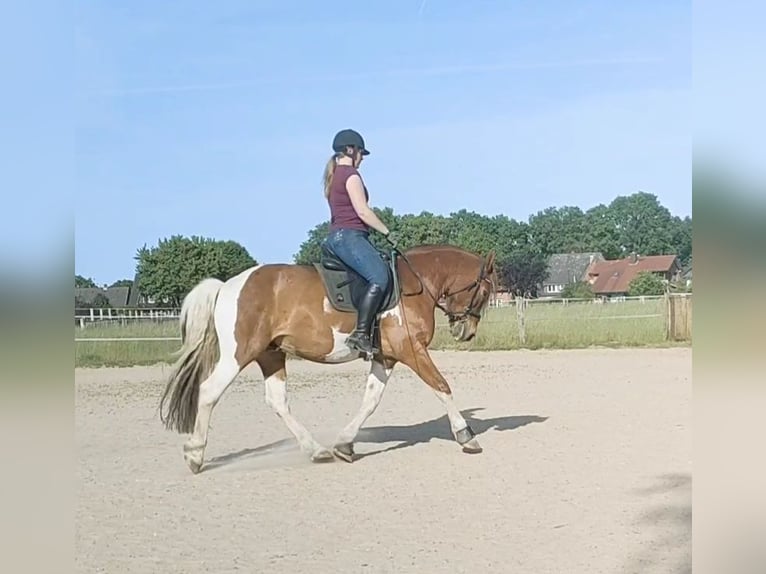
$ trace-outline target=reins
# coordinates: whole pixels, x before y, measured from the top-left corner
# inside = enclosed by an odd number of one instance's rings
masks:
[[[439,309],[448,317],[451,322],[463,318],[468,315],[481,318],[472,308],[478,291],[478,287],[485,278],[485,263],[483,260],[480,270],[479,278],[470,284],[450,294],[446,292],[442,295],[448,297],[476,287],[469,304],[465,311],[458,313],[453,313],[444,307],[428,288],[420,275],[406,256],[394,243],[389,240],[395,253],[399,255],[405,262],[417,279],[423,291],[429,295]],[[408,319],[405,310],[405,305],[401,306],[403,323],[406,330],[410,348],[417,372],[421,372],[418,358],[418,354],[415,349]],[[402,293],[402,297],[415,295],[418,293]]]
[[[472,295],[470,302],[462,312],[453,313],[444,307],[428,288],[420,275],[415,269],[405,254],[396,246],[392,245],[393,250],[402,258],[415,276],[420,284],[421,288],[429,295],[434,302],[435,306],[441,310],[448,318],[451,321],[461,320],[468,316],[472,316],[476,318],[480,318],[480,314],[473,309],[474,302],[478,293],[478,286],[486,279],[485,270],[485,262],[482,261],[478,278],[471,283],[453,292],[445,291],[443,297],[450,297],[471,289],[475,289]],[[412,293],[408,294],[402,293],[402,296],[410,296],[418,294]]]

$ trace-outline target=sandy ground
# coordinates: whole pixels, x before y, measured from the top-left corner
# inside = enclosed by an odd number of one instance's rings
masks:
[[[78,572],[131,572],[406,573],[651,573],[691,572],[691,348],[645,350],[525,351],[481,353],[436,352],[433,357],[451,383],[457,404],[476,432],[485,452],[477,455],[464,454],[452,439],[444,409],[431,391],[404,366],[397,366],[380,405],[361,432],[356,449],[361,458],[353,463],[312,464],[300,450],[282,422],[265,405],[258,367],[240,375],[214,410],[204,472],[193,476],[182,459],[184,437],[164,430],[156,415],[166,368],[86,369],[76,371],[77,508],[76,545]],[[324,366],[298,361],[288,363],[291,410],[326,444],[355,413],[362,396],[368,365],[360,361],[345,366]]]

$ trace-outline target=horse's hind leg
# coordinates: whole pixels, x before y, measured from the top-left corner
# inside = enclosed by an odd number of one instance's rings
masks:
[[[256,360],[262,370],[265,387],[265,401],[282,420],[297,440],[302,450],[310,454],[313,461],[318,462],[333,461],[333,454],[318,443],[309,432],[291,413],[287,396],[286,381],[285,355],[282,351],[270,350],[261,354]]]
[[[371,367],[361,407],[357,414],[339,434],[335,442],[334,454],[347,462],[352,462],[354,454],[353,447],[354,440],[363,424],[373,413],[379,404],[387,382],[392,372],[392,367],[387,368],[383,363],[373,360],[371,363]]]
[[[199,390],[197,414],[193,432],[184,446],[184,458],[194,474],[199,472],[203,463],[204,451],[207,443],[209,424],[213,409],[222,395],[241,370],[233,355],[222,355],[209,377],[201,383]]]

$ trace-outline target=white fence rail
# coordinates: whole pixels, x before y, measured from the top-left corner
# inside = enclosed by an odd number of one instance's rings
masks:
[[[79,338],[75,337],[75,342],[133,342],[156,341],[180,341],[182,337],[109,337]]]
[[[114,324],[126,325],[131,322],[143,320],[146,321],[167,321],[178,320],[180,313],[180,308],[88,308],[84,309],[75,309],[75,320],[77,325],[82,329],[86,327],[88,323],[92,323],[110,322]]]
[[[551,321],[582,321],[655,319],[664,316],[669,324],[669,307],[668,296],[619,297],[606,299],[518,299],[507,302],[493,302],[482,323],[503,323],[516,322],[522,343],[526,338],[526,324]],[[177,321],[180,315],[180,308],[155,308],[149,309],[131,308],[75,309],[76,326],[81,330],[99,326],[109,326],[126,327],[131,324],[148,322],[161,323]],[[580,315],[573,309],[568,309],[571,313],[566,316],[558,315],[554,317],[533,317],[528,313],[527,308],[542,306],[548,307],[602,305],[611,307],[630,302],[650,304],[655,308],[646,313],[635,313],[635,306],[632,314],[618,315]],[[133,337],[129,336],[81,337],[75,336],[75,342],[133,342],[156,341],[181,341],[180,336],[147,336]],[[493,314],[502,312],[503,308],[513,308],[517,310],[500,318],[492,318]],[[673,294],[669,298],[680,299],[692,296],[690,294]],[[661,300],[665,305],[657,307]]]

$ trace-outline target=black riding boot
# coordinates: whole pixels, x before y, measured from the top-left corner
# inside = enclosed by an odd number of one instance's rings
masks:
[[[346,344],[353,349],[369,355],[376,353],[378,349],[374,348],[372,342],[372,328],[374,319],[385,294],[382,288],[377,284],[370,284],[359,304],[356,330],[347,338]]]

